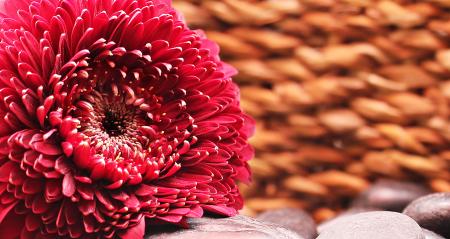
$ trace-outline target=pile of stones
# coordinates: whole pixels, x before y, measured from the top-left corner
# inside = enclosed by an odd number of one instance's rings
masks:
[[[427,188],[413,183],[382,179],[377,182],[353,201],[348,209],[342,212],[336,217],[318,224],[313,219],[308,213],[300,209],[285,208],[267,211],[253,218],[244,216],[238,216],[230,218],[219,218],[207,217],[189,220],[190,229],[182,229],[170,227],[160,227],[156,232],[153,228],[145,238],[154,239],[226,239],[230,238],[245,239],[352,239],[439,239],[450,238],[450,193],[429,193]]]

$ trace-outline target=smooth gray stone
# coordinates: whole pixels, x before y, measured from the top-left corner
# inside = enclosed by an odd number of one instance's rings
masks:
[[[432,231],[446,238],[450,238],[450,193],[435,193],[420,198],[416,200],[411,203],[405,208],[404,213],[418,222],[422,227]]]
[[[424,236],[425,236],[425,239],[445,239],[445,238],[429,230],[422,228]]]
[[[265,222],[273,223],[292,230],[297,233],[305,239],[314,239],[317,235],[316,224],[310,215],[304,211],[300,209],[292,208],[287,208],[283,209],[280,209],[268,211],[261,214],[256,218],[259,220]]]
[[[368,212],[351,215],[340,219],[339,222],[335,223],[319,234],[318,239],[425,239],[421,228],[414,220],[403,214],[395,212],[383,211],[375,211],[373,212]]]
[[[406,182],[388,179],[381,179],[376,182],[368,189],[364,192],[353,202],[352,207],[372,207],[379,208],[384,210],[401,212],[409,203],[418,198],[425,195],[432,193],[425,186],[409,182]]]
[[[183,229],[173,230],[166,232],[159,232],[155,234],[151,234],[145,238],[149,239],[304,239],[296,233],[288,229],[282,227],[278,225],[262,222],[255,219],[243,216],[234,216],[236,217],[224,218],[203,218],[189,219],[190,229]]]
[[[317,230],[319,234],[325,230],[329,227],[338,222],[345,217],[360,213],[367,212],[375,211],[379,211],[382,209],[376,208],[371,208],[358,207],[354,208],[351,208],[339,214],[335,217],[329,220],[325,221],[318,225]]]

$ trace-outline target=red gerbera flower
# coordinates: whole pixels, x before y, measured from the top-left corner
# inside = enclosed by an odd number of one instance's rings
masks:
[[[138,238],[144,235],[145,217],[158,222],[182,223],[186,217],[199,217],[206,211],[226,215],[234,215],[243,205],[235,180],[247,181],[250,175],[246,161],[252,157],[252,150],[247,141],[253,130],[254,122],[240,110],[238,89],[230,79],[235,70],[219,60],[217,46],[206,39],[202,33],[188,29],[168,0],[7,0],[0,18],[0,172],[0,238]]]

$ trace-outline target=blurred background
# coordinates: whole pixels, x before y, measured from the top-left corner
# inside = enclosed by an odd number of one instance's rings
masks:
[[[424,185],[433,191],[450,191],[450,125],[449,121],[450,81],[450,1],[445,0],[212,0],[174,0],[175,7],[183,12],[191,28],[205,29],[208,37],[220,45],[223,60],[235,66],[241,72],[234,79],[241,87],[242,107],[257,120],[257,131],[251,141],[256,150],[256,158],[250,162],[254,175],[252,184],[241,188],[247,202],[243,213],[251,215],[270,209],[286,207],[297,207],[307,209],[318,222],[328,219],[349,206],[350,201],[379,178],[389,178],[414,182]]]

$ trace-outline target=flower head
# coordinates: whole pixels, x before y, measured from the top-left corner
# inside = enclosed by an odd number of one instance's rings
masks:
[[[254,122],[240,110],[238,89],[231,79],[235,70],[219,60],[218,47],[199,32],[188,29],[182,19],[172,7],[169,0],[6,0],[4,9],[0,16],[0,163],[0,234],[5,238],[138,238],[143,236],[146,222],[182,223],[188,217],[201,217],[204,211],[233,216],[242,206],[242,199],[236,184],[237,180],[248,181],[250,175],[247,162],[254,154],[246,139],[252,134]]]

